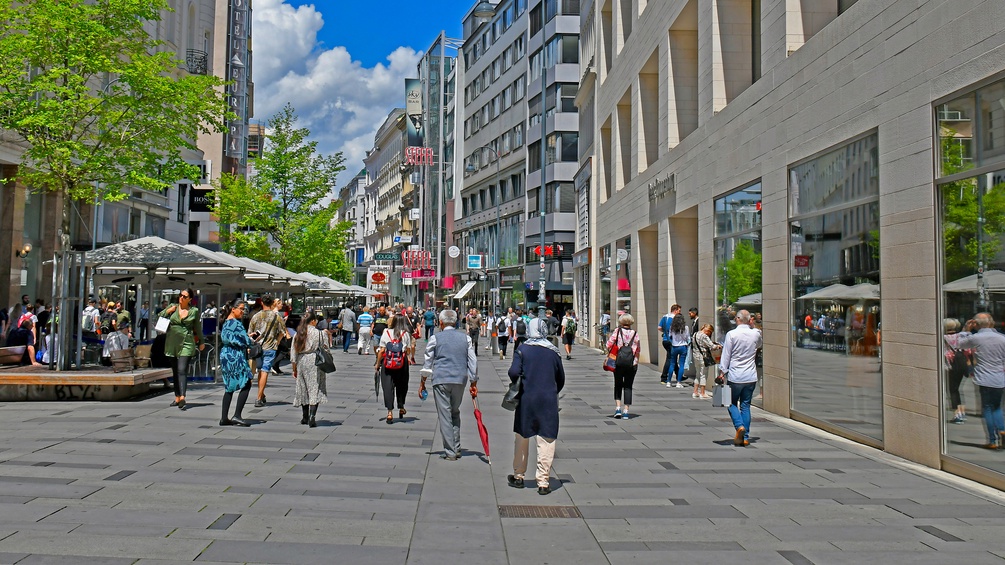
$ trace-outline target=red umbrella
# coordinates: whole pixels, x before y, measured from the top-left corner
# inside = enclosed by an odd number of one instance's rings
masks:
[[[488,433],[482,419],[482,413],[479,407],[477,396],[473,396],[472,400],[474,408],[474,417],[475,417],[481,441],[487,461],[491,465],[489,444]]]

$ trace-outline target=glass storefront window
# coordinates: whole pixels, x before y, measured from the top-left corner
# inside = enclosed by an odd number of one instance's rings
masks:
[[[879,262],[879,207],[878,136],[873,134],[790,168],[790,258],[792,291],[791,408],[800,414],[881,442],[883,438],[883,408],[881,358],[881,326]]]
[[[1001,394],[1005,381],[1003,368],[982,354],[982,349],[1003,340],[1005,313],[1005,81],[998,81],[934,108],[940,127],[938,146],[941,178],[936,181],[941,239],[941,319],[940,370],[943,394],[944,454],[1004,474],[1005,460],[987,445],[1000,443]],[[949,115],[962,121],[950,124],[943,123],[947,108],[959,112]],[[982,166],[984,173],[961,178],[960,174]],[[942,180],[953,175],[956,180]]]
[[[715,256],[716,284],[715,293],[717,306],[713,323],[715,327],[714,338],[716,342],[722,343],[727,332],[735,327],[735,313],[742,309],[748,310],[760,328],[761,322],[762,260],[761,237],[761,183],[757,182],[716,199],[715,200]],[[758,383],[753,403],[761,406],[763,402],[763,357],[759,351],[756,359],[759,376]],[[699,314],[700,319],[711,320],[710,316]]]
[[[616,282],[616,314],[611,315],[619,318],[622,314],[628,313],[632,313],[630,262],[632,245],[630,236],[616,242],[615,270]]]
[[[600,257],[598,262],[599,286],[599,312],[601,316],[608,314],[611,318],[607,329],[617,326],[617,315],[611,311],[612,292],[611,289],[611,244],[600,247]],[[606,340],[606,332],[602,331],[601,338]]]

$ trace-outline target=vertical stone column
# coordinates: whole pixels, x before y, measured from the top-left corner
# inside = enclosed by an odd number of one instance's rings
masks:
[[[4,182],[1,189],[3,202],[0,218],[0,307],[8,307],[20,298],[21,290],[20,283],[21,259],[15,256],[15,251],[23,246],[24,214],[26,187],[17,180]],[[8,179],[16,177],[18,169],[17,165],[2,165],[2,177]]]

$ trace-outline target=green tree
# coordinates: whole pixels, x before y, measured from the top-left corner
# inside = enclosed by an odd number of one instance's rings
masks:
[[[308,140],[310,129],[296,127],[297,116],[294,108],[288,104],[268,121],[261,156],[254,160],[255,175],[247,181],[226,176],[221,179],[215,210],[221,222],[221,241],[226,251],[271,263],[294,272],[308,272],[346,282],[351,277],[351,268],[345,255],[350,223],[335,221],[339,203],[322,204],[323,200],[336,191],[336,176],[345,168],[343,154],[322,155],[317,152],[317,142]]]
[[[732,258],[726,261],[718,267],[718,279],[720,283],[720,291],[725,290],[727,304],[733,304],[739,297],[762,292],[762,254],[756,251],[752,242],[748,240],[740,240],[734,250]]]
[[[198,176],[198,169],[184,162],[181,151],[194,148],[198,133],[222,130],[226,110],[221,80],[213,76],[191,75],[180,70],[182,62],[148,34],[143,25],[160,20],[160,11],[168,7],[166,0],[22,0],[0,4],[0,126],[15,136],[23,149],[17,177],[31,188],[60,192],[65,196],[62,207],[63,247],[69,243],[70,207],[67,199],[95,201],[99,198],[112,201],[125,198],[124,188],[133,186],[160,191],[168,183]]]
[[[986,268],[995,261],[1002,248],[1001,236],[1005,229],[1005,185],[1001,184],[980,189],[982,179],[972,177],[941,185],[942,198],[946,280],[950,281],[976,273],[979,259],[983,259]],[[942,153],[942,175],[946,176],[972,169],[972,163],[963,159],[954,131],[944,127],[940,137]],[[983,230],[979,226],[979,218],[983,218]]]

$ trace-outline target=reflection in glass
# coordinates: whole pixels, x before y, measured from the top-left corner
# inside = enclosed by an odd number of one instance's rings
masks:
[[[715,331],[713,340],[722,344],[727,332],[735,327],[735,314],[741,309],[747,309],[759,328],[762,324],[761,311],[762,293],[761,204],[761,185],[760,181],[715,200],[715,297],[718,305],[714,321]],[[756,360],[759,375],[758,384],[753,402],[760,407],[763,403],[763,355],[759,350]]]
[[[632,245],[630,236],[617,241],[615,260],[616,264],[617,295],[616,318],[620,317],[623,314],[632,312],[631,295],[631,289],[630,262]]]
[[[947,455],[1005,473],[1005,460],[995,451],[984,449],[989,440],[982,404],[982,391],[974,375],[987,358],[981,356],[981,347],[968,343],[968,336],[977,329],[974,323],[978,313],[984,312],[991,316],[994,331],[1002,332],[1005,315],[1005,253],[1001,239],[1005,233],[1005,180],[1000,173],[990,173],[939,185],[943,256],[942,294],[943,304],[941,367],[944,395],[945,449]],[[984,381],[986,393],[1000,390]],[[1001,372],[1002,367],[994,367],[995,373]]]
[[[790,190],[793,213],[798,214],[790,223],[790,241],[793,305],[791,364],[792,409],[803,414],[878,440],[883,439],[883,412],[881,358],[881,334],[877,136],[871,135],[790,169]]]
[[[601,317],[605,314],[612,317],[611,308],[612,293],[611,286],[611,245],[606,245],[600,248],[599,273],[600,286],[599,291],[599,300],[600,298],[599,310]],[[609,323],[599,328],[601,340],[606,344],[607,334],[611,326],[616,325],[616,314],[612,321],[608,318]]]
[[[939,106],[936,110],[936,117],[938,124],[942,155],[940,171],[942,176],[946,176],[974,168],[973,135],[973,120],[975,104],[974,93],[965,96]]]

